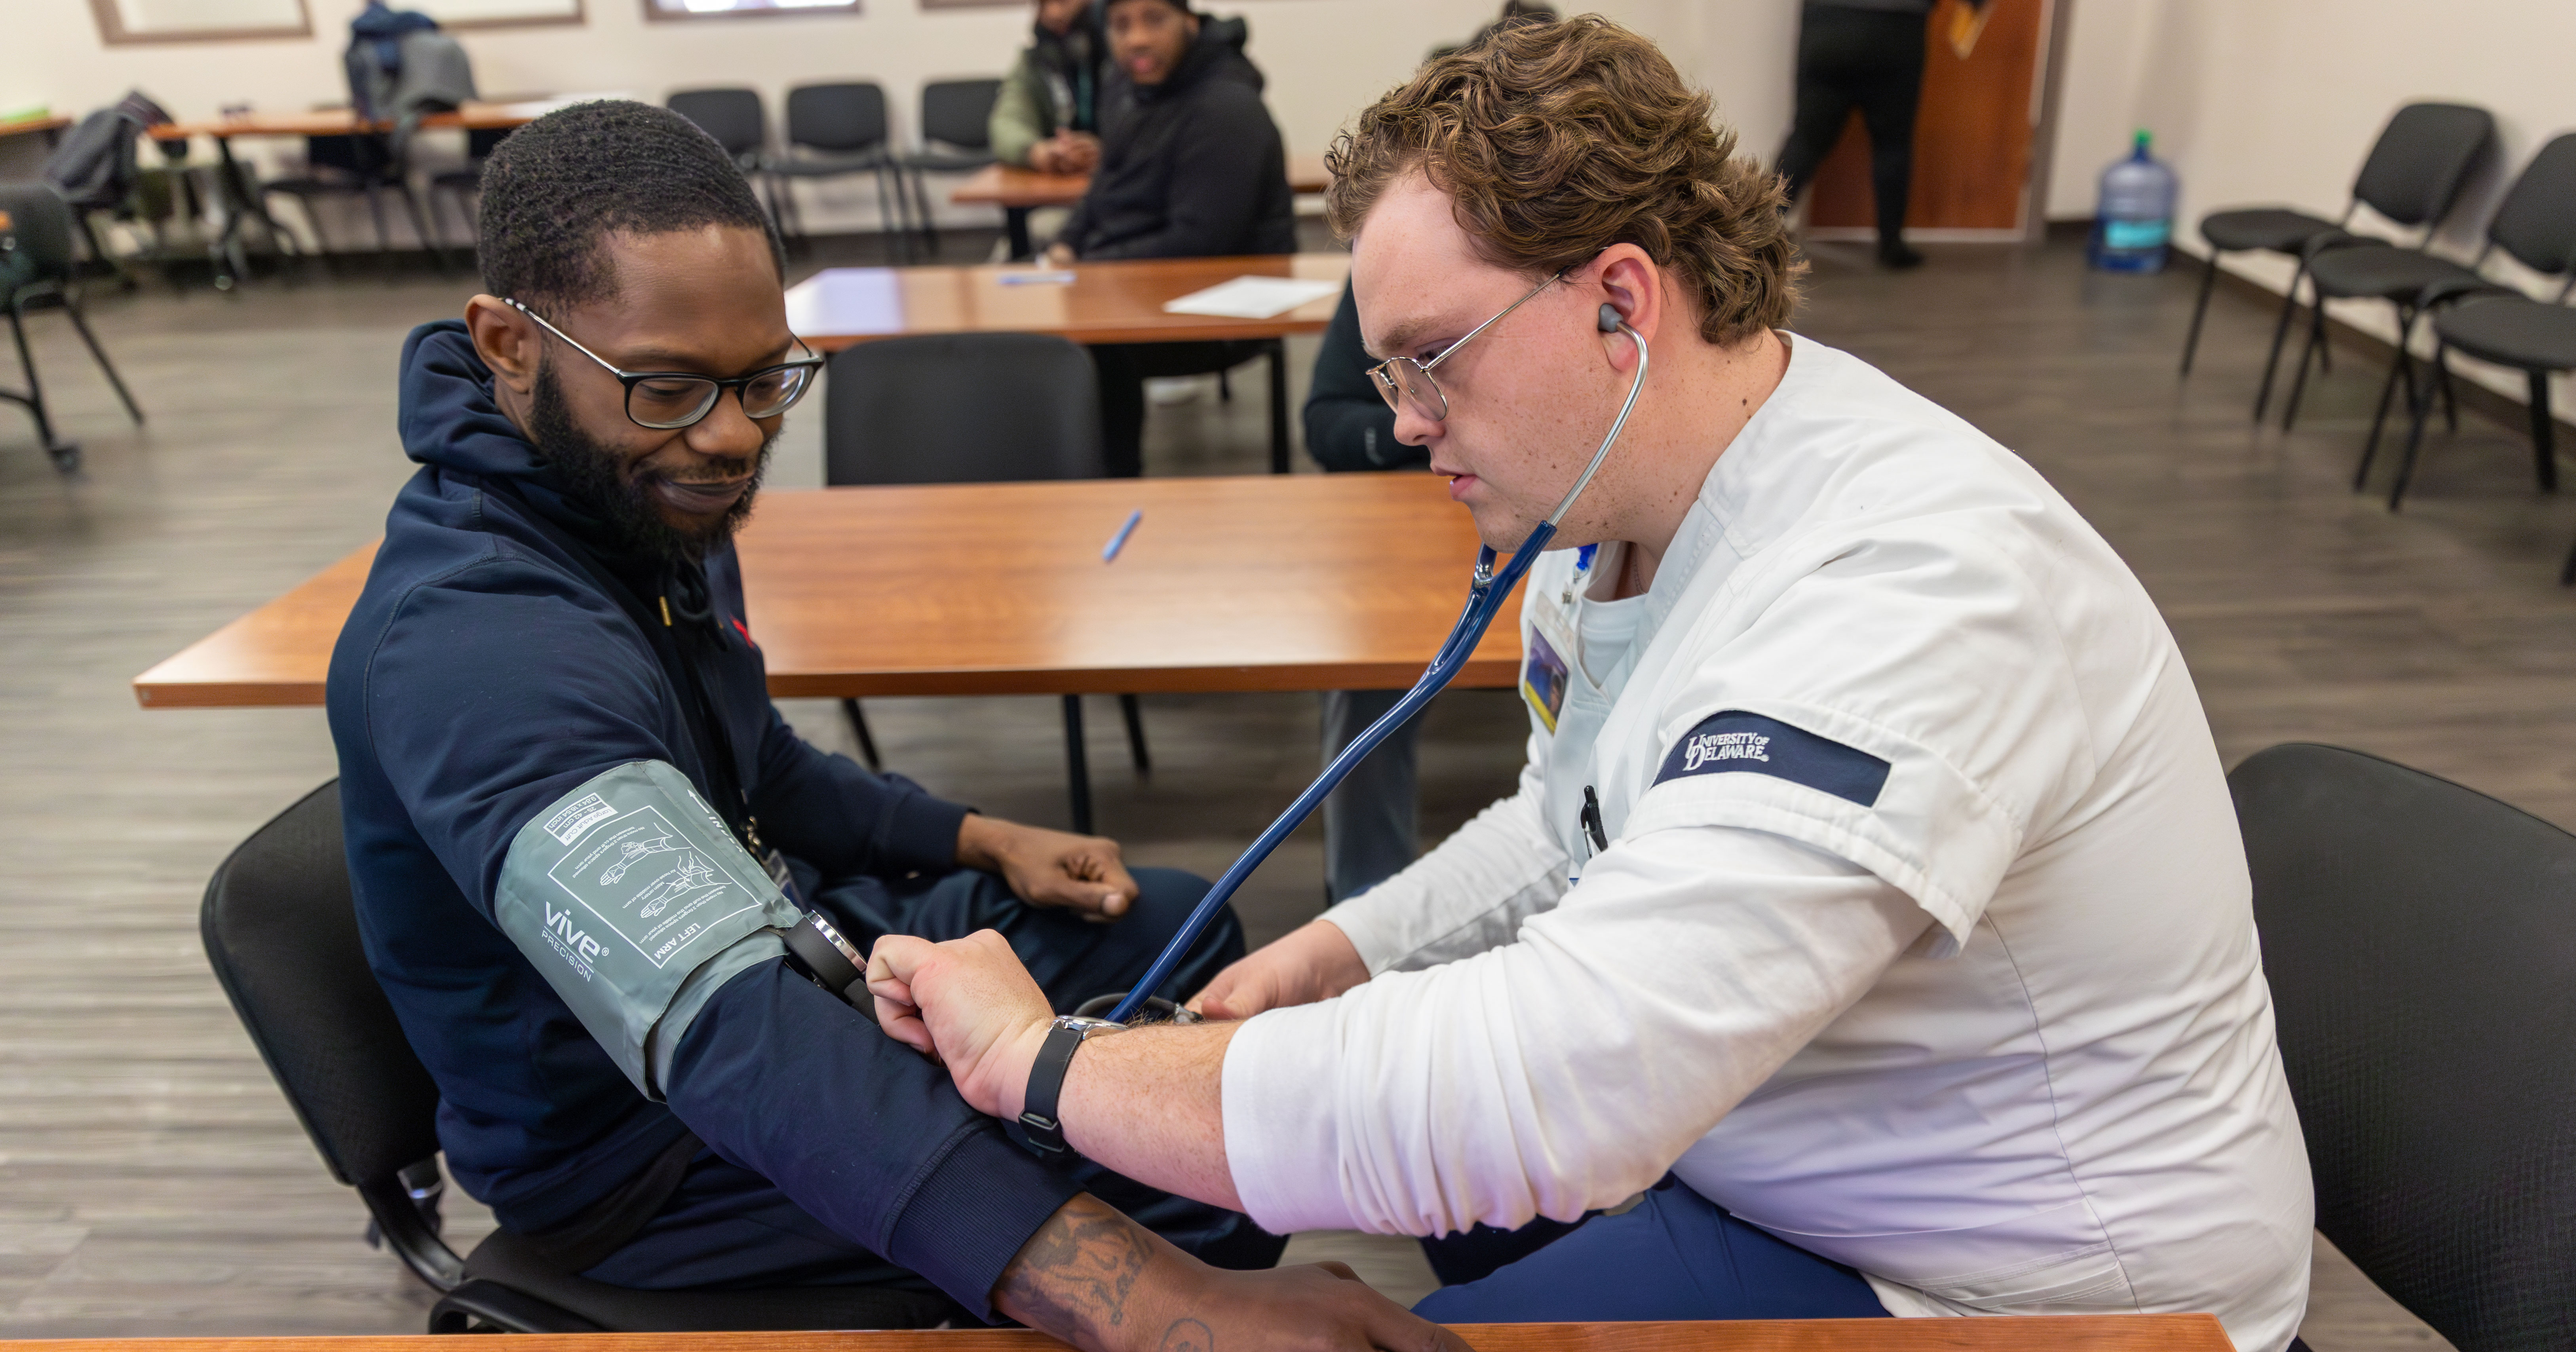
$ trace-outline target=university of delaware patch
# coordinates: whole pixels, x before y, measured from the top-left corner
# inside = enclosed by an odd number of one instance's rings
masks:
[[[1865,807],[1873,806],[1889,775],[1888,761],[1768,717],[1744,711],[1722,711],[1707,718],[1683,736],[1664,761],[1653,783],[1693,776],[1735,772],[1764,774],[1823,791]]]

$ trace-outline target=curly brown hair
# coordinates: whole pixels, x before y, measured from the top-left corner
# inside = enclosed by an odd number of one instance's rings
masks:
[[[1790,320],[1804,268],[1786,231],[1784,191],[1777,176],[1735,155],[1736,135],[1713,121],[1710,97],[1689,87],[1653,43],[1596,14],[1566,21],[1508,24],[1477,45],[1436,59],[1363,111],[1327,154],[1329,222],[1343,240],[1350,238],[1391,183],[1417,167],[1455,202],[1456,217],[1488,260],[1537,278],[1580,265],[1614,243],[1631,242],[1680,278],[1697,305],[1700,332],[1711,344],[1730,345]]]

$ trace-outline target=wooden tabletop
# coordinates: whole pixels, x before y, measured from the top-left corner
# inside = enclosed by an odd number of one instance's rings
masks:
[[[1010,208],[1033,208],[1075,205],[1086,192],[1090,181],[1087,174],[1052,174],[1014,166],[995,164],[976,171],[952,191],[950,199],[954,205],[986,205]],[[1287,167],[1291,191],[1302,194],[1323,193],[1331,181],[1320,156],[1290,156]]]
[[[2154,1315],[1583,1324],[1463,1325],[1451,1327],[1478,1352],[2234,1352],[2221,1324],[2208,1314]],[[1064,1344],[1025,1329],[871,1332],[511,1335],[511,1352],[874,1352],[1057,1352]],[[421,1337],[33,1340],[9,1344],[26,1352],[426,1352],[448,1344]]]
[[[29,116],[0,119],[0,137],[56,131],[70,126],[73,119],[62,115],[40,114]]]
[[[789,327],[819,351],[832,351],[878,337],[957,332],[1024,332],[1056,334],[1085,344],[1266,338],[1325,330],[1339,299],[1330,294],[1265,320],[1166,314],[1161,307],[1168,301],[1244,275],[1289,276],[1341,283],[1348,275],[1349,255],[1329,253],[1083,263],[1061,271],[1022,264],[827,269],[790,288],[787,297]]]
[[[1448,501],[1444,481],[1416,473],[1122,480],[789,491],[766,493],[738,541],[752,635],[764,648],[771,694],[786,697],[1405,688],[1419,675],[1462,608],[1477,545],[1468,513]],[[135,678],[137,702],[148,708],[320,705],[332,646],[367,576],[372,545]],[[1511,686],[1520,656],[1515,612],[1500,617],[1457,683],[1470,688]],[[1114,563],[1099,554],[1133,508],[1144,517]]]
[[[257,112],[209,120],[161,124],[147,129],[144,135],[153,139],[172,139],[202,135],[225,139],[240,137],[341,135],[392,130],[393,122],[361,120],[353,110],[299,112]],[[425,115],[422,128],[485,130],[516,128],[568,104],[563,100],[532,100],[506,103],[468,102],[455,111]]]

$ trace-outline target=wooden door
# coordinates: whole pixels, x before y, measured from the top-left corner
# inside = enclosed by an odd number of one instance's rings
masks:
[[[2034,97],[2041,75],[2053,0],[1988,0],[1984,24],[1966,58],[1958,56],[1950,37],[1965,0],[1940,0],[1931,15],[1907,228],[1958,237],[2019,238],[2028,220],[2038,103]],[[1856,111],[1810,189],[1806,216],[1810,230],[1826,238],[1869,233],[1874,221],[1867,137]]]

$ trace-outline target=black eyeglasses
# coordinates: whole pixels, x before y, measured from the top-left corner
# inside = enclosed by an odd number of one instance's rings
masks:
[[[745,415],[755,421],[778,416],[796,403],[810,387],[813,373],[825,363],[798,337],[795,342],[808,356],[727,380],[680,372],[628,372],[612,365],[514,299],[503,300],[618,379],[625,388],[625,411],[630,420],[647,429],[662,430],[685,428],[702,420],[714,407],[725,388],[735,389]]]

